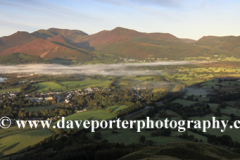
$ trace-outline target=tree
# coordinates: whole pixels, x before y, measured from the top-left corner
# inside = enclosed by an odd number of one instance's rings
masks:
[[[63,143],[61,141],[57,141],[53,144],[52,148],[53,146],[53,150],[57,150],[57,151],[61,150],[65,147]]]
[[[97,140],[98,140],[102,139],[101,134],[101,133],[102,132],[98,131],[94,133],[93,138]]]
[[[170,136],[171,134],[171,129],[162,129],[161,134],[161,136]]]
[[[141,136],[139,139],[140,142],[143,143],[145,142],[146,138],[145,136]]]
[[[153,146],[154,144],[155,143],[151,140],[147,140],[146,143],[148,146]]]
[[[221,144],[226,145],[230,145],[232,141],[232,140],[231,136],[227,135],[222,135],[221,138]]]
[[[232,112],[232,114],[230,116],[233,121],[235,117],[235,116]]]

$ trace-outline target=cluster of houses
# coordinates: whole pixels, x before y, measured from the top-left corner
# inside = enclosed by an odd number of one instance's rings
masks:
[[[15,91],[11,92],[5,92],[7,93],[4,92],[0,93],[0,103],[3,103],[4,102],[3,99],[4,98],[6,97],[11,98],[15,97],[18,91]]]
[[[143,87],[138,86],[131,88],[134,90],[146,90],[147,88],[148,87]]]
[[[61,100],[67,104],[69,104],[71,108],[71,103],[72,97],[75,95],[86,95],[95,92],[99,91],[101,90],[97,87],[89,87],[85,89],[81,89],[73,91],[56,92],[40,93],[35,93],[25,94],[24,97],[30,100],[31,103],[42,102],[48,101],[52,101],[54,98],[52,97],[56,96],[57,100],[57,103]],[[0,103],[4,103],[3,99],[6,95],[8,98],[12,98],[16,96],[18,92],[19,91],[16,91],[12,92],[0,93]],[[81,109],[83,110],[78,110],[77,113],[85,112],[87,110],[85,109]],[[48,120],[52,120],[56,117],[50,117],[46,119]],[[139,98],[141,98],[141,96],[136,94],[134,95],[138,97]],[[113,90],[109,89],[107,89],[105,90],[110,92]],[[39,120],[41,119],[34,118],[34,120]],[[57,117],[58,119],[61,117]]]
[[[31,102],[32,103],[36,103],[40,102],[51,101],[55,98],[52,97],[56,96],[57,100],[57,104],[61,100],[67,104],[69,104],[71,107],[71,101],[73,96],[76,95],[86,95],[95,92],[96,92],[101,90],[97,87],[89,87],[85,89],[80,89],[73,91],[56,92],[40,93],[36,93],[24,94],[25,98],[28,98]],[[7,94],[3,93],[0,93],[0,103],[2,103],[4,102],[3,99],[6,95],[10,98],[11,98],[15,97],[18,91],[14,91],[16,92],[7,92]],[[138,97],[140,100],[142,97],[136,93],[134,93],[136,97]],[[79,110],[78,113],[86,111],[87,110]],[[109,89],[107,89],[105,90],[110,92],[113,90]],[[111,95],[111,97],[114,97],[114,95]],[[59,96],[61,95],[65,97],[63,97]]]
[[[39,102],[52,101],[53,99],[53,95],[58,95],[63,94],[66,96],[61,98],[63,98],[65,103],[70,103],[73,94],[80,95],[84,95],[89,94],[93,92],[99,91],[101,90],[97,87],[89,87],[87,88],[82,90],[80,89],[75,91],[61,92],[57,92],[39,93],[35,93],[25,94],[24,96],[29,99],[32,103]],[[6,95],[8,98],[12,98],[15,97],[18,92],[19,91],[15,91],[11,92],[4,92],[0,93],[0,103],[3,103],[3,99]],[[111,91],[110,88],[109,90]]]
[[[71,91],[70,94],[69,92],[65,99],[65,103],[69,103],[72,97]]]
[[[78,96],[81,95],[85,95],[89,94],[93,92],[99,91],[101,90],[97,87],[91,87],[93,88],[89,87],[88,88],[81,90],[83,89],[77,89],[79,90],[67,92],[67,95],[65,99],[65,103],[70,103],[71,102],[72,94],[74,94]]]

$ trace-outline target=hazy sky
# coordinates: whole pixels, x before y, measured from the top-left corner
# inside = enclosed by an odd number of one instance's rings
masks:
[[[93,34],[102,30],[110,30],[118,26],[145,32],[159,32],[170,33],[180,38],[188,38],[197,39],[207,35],[213,35],[220,36],[231,35],[240,36],[240,0],[0,0],[0,36],[4,36],[9,35],[19,30],[31,32],[41,29],[47,29],[52,27],[59,28],[76,29],[81,30],[89,34]]]

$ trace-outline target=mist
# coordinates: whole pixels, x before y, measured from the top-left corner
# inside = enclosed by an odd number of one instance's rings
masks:
[[[0,74],[34,74],[55,75],[71,74],[88,75],[93,75],[114,76],[126,76],[147,75],[155,75],[160,74],[164,71],[158,70],[151,70],[139,69],[135,67],[148,66],[159,66],[180,65],[189,65],[199,63],[210,63],[208,62],[179,61],[174,61],[172,62],[163,62],[141,63],[129,63],[111,64],[107,64],[99,65],[101,64],[91,65],[83,65],[67,66],[56,64],[37,64],[15,65],[0,65]]]

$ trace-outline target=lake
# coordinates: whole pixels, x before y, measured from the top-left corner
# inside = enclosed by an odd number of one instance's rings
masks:
[[[7,78],[0,77],[0,82],[5,82],[5,81]]]

